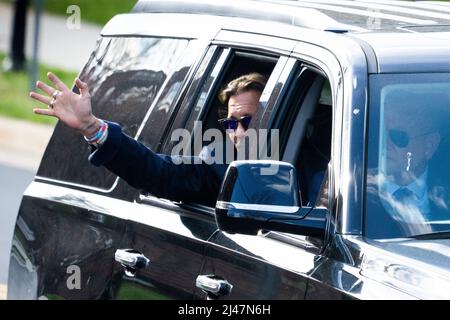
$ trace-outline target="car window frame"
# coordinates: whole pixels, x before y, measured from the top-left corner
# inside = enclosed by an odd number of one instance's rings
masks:
[[[206,115],[209,107],[207,101],[211,99],[215,93],[214,87],[214,82],[208,89],[208,93],[204,103],[200,110],[194,111],[203,86],[210,76],[212,72],[219,74],[223,73],[233,53],[233,50],[249,50],[254,53],[269,56],[279,55],[279,60],[271,74],[272,80],[268,81],[260,100],[267,106],[261,109],[255,118],[259,119],[264,118],[268,121],[273,119],[266,116],[278,105],[278,101],[287,78],[293,65],[293,60],[287,55],[280,54],[280,50],[262,50],[251,45],[250,48],[245,48],[242,44],[234,45],[212,42],[205,51],[197,69],[190,80],[190,84],[185,90],[182,101],[178,101],[179,106],[177,110],[182,110],[178,114],[174,115],[174,120],[164,136],[164,143],[162,143],[161,153],[166,154],[170,152],[171,146],[170,132],[182,125],[182,128],[189,129],[189,121],[193,122],[199,120],[202,116]],[[194,203],[185,203],[171,202],[177,205],[182,209],[211,217],[215,216],[214,208]],[[139,201],[145,203],[167,205],[167,200],[156,197],[152,195],[139,193]],[[221,80],[218,76],[214,81]],[[190,133],[196,128],[191,127]],[[278,87],[276,91],[274,87]]]
[[[331,58],[334,65],[330,66],[326,63],[330,61],[330,56],[327,55],[328,61],[322,56],[318,54],[314,56],[306,54],[313,51],[323,52],[323,49],[311,44],[306,44],[299,41],[296,47],[297,51],[289,56],[297,61],[290,70],[289,82],[285,86],[284,90],[289,90],[290,85],[295,85],[295,75],[300,68],[304,67],[313,71],[322,76],[330,82],[332,101],[332,135],[330,161],[328,165],[327,174],[329,192],[328,193],[328,208],[327,229],[325,233],[325,237],[323,241],[301,235],[292,234],[273,231],[268,232],[265,236],[296,245],[301,247],[305,250],[321,254],[333,235],[336,231],[336,221],[342,212],[337,212],[336,207],[336,197],[338,188],[336,176],[336,171],[340,171],[340,165],[342,130],[342,111],[339,110],[343,103],[342,78],[341,67],[338,61],[333,57]],[[282,159],[287,150],[282,150]],[[304,54],[299,52],[303,49],[307,49]],[[283,120],[277,119],[278,123]],[[290,132],[287,137],[289,140]],[[297,114],[291,116],[296,117]],[[278,102],[283,104],[283,101]]]

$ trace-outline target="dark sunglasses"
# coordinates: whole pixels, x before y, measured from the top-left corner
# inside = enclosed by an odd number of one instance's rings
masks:
[[[402,130],[393,129],[388,130],[389,139],[395,144],[393,145],[397,146],[399,148],[404,148],[408,146],[410,142],[411,139],[417,137],[426,135],[432,133],[430,132],[425,133],[414,136],[407,135],[409,134]]]
[[[247,130],[251,121],[252,117],[250,116],[244,116],[239,119],[230,118],[226,118],[220,119],[218,121],[225,130],[235,130],[238,128],[238,124],[241,123],[244,129]]]

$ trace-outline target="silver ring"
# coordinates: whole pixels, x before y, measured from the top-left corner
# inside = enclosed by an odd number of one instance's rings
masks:
[[[56,100],[54,97],[48,105],[49,108],[52,109],[54,108],[54,104],[56,101]]]
[[[56,99],[60,92],[57,90],[56,89],[52,95],[53,100],[57,100]]]

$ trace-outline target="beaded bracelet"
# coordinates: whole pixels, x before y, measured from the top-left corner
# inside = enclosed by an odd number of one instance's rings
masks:
[[[98,131],[91,137],[84,137],[85,141],[86,141],[90,144],[98,148],[99,147],[106,141],[108,134],[108,124],[104,121],[100,119],[100,127]]]

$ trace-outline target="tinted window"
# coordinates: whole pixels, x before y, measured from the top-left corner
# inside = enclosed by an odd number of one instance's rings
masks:
[[[92,56],[80,75],[81,79],[89,84],[92,98],[92,106],[94,114],[98,117],[119,123],[126,134],[135,137],[146,113],[169,75],[176,66],[188,44],[187,40],[141,38],[131,38],[105,38],[100,40],[96,52]],[[39,176],[102,189],[110,189],[115,181],[115,175],[103,168],[98,168],[90,165],[87,159],[90,153],[90,148],[81,136],[59,122],[44,155],[44,159],[38,172]]]
[[[177,111],[174,119],[172,128],[170,128],[168,136],[170,136],[174,130],[184,127],[191,112],[198,114],[199,110],[193,111],[191,107],[198,95],[201,96],[206,94],[199,91],[202,89],[198,86],[204,81],[212,82],[210,80],[206,80],[211,69],[215,69],[217,73],[220,69],[227,54],[221,48],[219,49],[215,46],[208,47],[208,49],[195,74],[183,101]],[[173,148],[176,144],[176,142],[169,139],[163,148],[163,152],[170,154]]]
[[[410,236],[450,230],[450,172],[448,164],[450,163],[450,143],[449,139],[450,117],[450,74],[408,74],[394,75],[371,76],[370,122],[366,195],[366,236],[373,238],[388,238]]]
[[[188,131],[201,133],[204,138],[206,132],[210,129],[216,129],[221,131],[221,137],[227,137],[225,132],[218,122],[219,118],[226,117],[227,109],[218,99],[218,95],[220,91],[228,82],[241,76],[253,72],[257,72],[263,75],[268,79],[268,83],[260,100],[260,106],[257,113],[251,121],[250,127],[255,129],[264,128],[267,124],[267,120],[262,117],[272,110],[273,106],[274,92],[280,84],[277,82],[279,75],[287,61],[285,57],[269,56],[225,48],[218,48],[215,55],[209,51],[212,60],[208,68],[206,66],[201,70],[202,74],[197,74],[196,78],[203,77],[203,82],[199,83],[194,83],[190,90],[192,95],[186,98],[185,102],[189,101],[191,108],[185,108],[182,113],[177,114],[177,120],[175,124],[179,127],[184,126]],[[179,142],[175,139],[167,144],[164,150],[167,153],[172,153],[174,144],[175,146]],[[186,154],[195,156],[199,155],[199,148],[194,147],[185,149]],[[209,144],[211,140],[205,139],[201,139],[201,148]],[[228,142],[228,138],[219,140],[223,142]]]
[[[156,104],[149,112],[145,125],[142,132],[139,136],[139,140],[151,149],[157,152],[160,151],[163,142],[163,138],[170,128],[169,124],[170,120],[176,116],[179,99],[182,93],[182,90],[186,83],[186,79],[192,66],[193,66],[204,48],[201,44],[194,40],[189,42],[188,46],[184,51],[179,62],[175,63],[171,75],[168,77],[163,90]]]
[[[302,205],[311,207],[318,206],[328,206],[327,177],[327,168],[330,161],[332,133],[332,107],[331,90],[329,81],[315,71],[301,66],[295,74],[292,85],[286,97],[285,107],[281,113],[282,117],[281,144],[284,151],[283,160],[290,162],[296,166],[301,194]]]
[[[262,120],[264,115],[273,108],[274,92],[280,93],[276,88],[281,85],[278,80],[287,60],[285,57],[272,56],[234,50],[229,48],[219,48],[211,47],[207,52],[199,68],[177,115],[171,132],[166,138],[166,145],[161,152],[173,155],[180,155],[199,156],[206,163],[225,164],[224,173],[227,165],[236,158],[238,153],[235,149],[229,135],[219,123],[219,118],[224,116],[223,111],[227,112],[227,107],[218,98],[219,92],[228,82],[245,74],[256,72],[266,77],[268,80],[258,104],[256,115],[248,129],[262,129],[267,123]],[[187,133],[187,138],[178,136],[178,132]],[[249,141],[248,146],[257,139]]]

